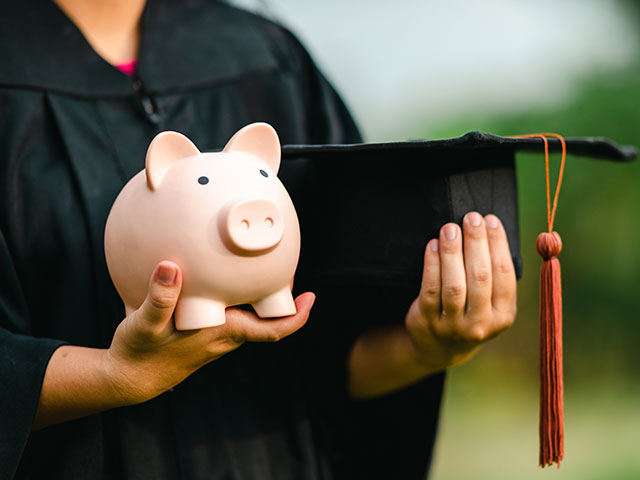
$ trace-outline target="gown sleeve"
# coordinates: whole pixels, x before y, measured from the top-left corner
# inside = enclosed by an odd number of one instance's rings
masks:
[[[13,263],[3,234],[0,229],[0,383],[2,390],[0,397],[0,478],[12,478],[17,468],[23,450],[29,436],[38,402],[44,375],[49,359],[56,348],[65,342],[51,339],[37,338],[25,335],[28,313]]]

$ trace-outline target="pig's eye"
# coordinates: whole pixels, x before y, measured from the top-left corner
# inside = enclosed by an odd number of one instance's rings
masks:
[[[266,171],[261,169],[260,172],[262,176],[267,177],[268,177],[268,173]]]
[[[208,184],[209,180],[208,177],[204,176],[200,176],[202,177],[199,177],[198,182],[199,184],[204,185]]]

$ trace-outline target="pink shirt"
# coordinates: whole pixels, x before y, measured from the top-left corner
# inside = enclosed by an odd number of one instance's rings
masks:
[[[134,74],[136,66],[137,66],[137,60],[134,60],[127,62],[116,65],[114,66],[117,68],[121,71],[127,75],[131,76]]]

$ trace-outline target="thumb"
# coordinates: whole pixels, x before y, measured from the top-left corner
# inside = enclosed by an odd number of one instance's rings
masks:
[[[168,261],[162,261],[156,267],[150,279],[147,296],[136,315],[143,318],[148,322],[154,324],[161,324],[169,322],[173,313],[180,293],[182,282],[182,277],[180,269],[175,263]]]

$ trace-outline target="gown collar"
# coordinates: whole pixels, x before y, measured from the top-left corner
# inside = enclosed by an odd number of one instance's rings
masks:
[[[139,60],[137,75],[147,93],[160,93],[225,82],[255,72],[266,71],[278,68],[278,57],[275,46],[264,35],[265,20],[217,1],[197,0],[148,0],[143,14]],[[0,82],[0,88],[12,87],[50,90],[81,97],[133,96],[132,80],[97,54],[69,18],[51,0],[32,0],[28,2],[1,2],[0,11]]]

